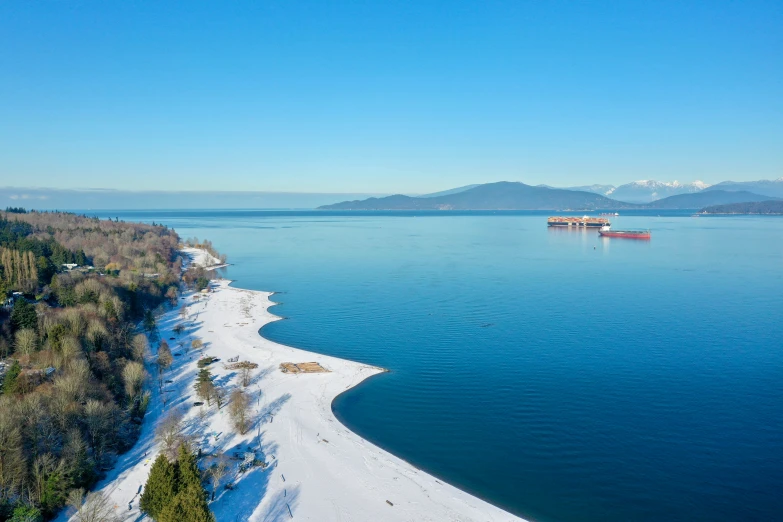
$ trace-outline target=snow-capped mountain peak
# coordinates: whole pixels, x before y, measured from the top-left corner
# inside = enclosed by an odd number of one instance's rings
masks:
[[[651,180],[637,180],[626,185],[631,185],[640,187],[655,188],[669,187],[672,188],[693,187],[702,190],[710,186],[699,180],[697,180],[691,183],[682,183],[677,180],[670,182]]]
[[[692,183],[682,183],[676,180],[671,182],[665,182],[654,180],[638,180],[619,187],[612,193],[612,198],[622,201],[638,203],[646,203],[669,196],[687,193],[699,192],[709,186],[701,181],[696,181]]]

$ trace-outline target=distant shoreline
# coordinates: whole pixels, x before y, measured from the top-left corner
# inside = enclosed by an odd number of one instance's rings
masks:
[[[776,199],[766,200],[767,201],[737,203],[709,206],[701,209],[699,213],[703,215],[768,215],[772,216],[777,215],[783,215],[783,200]]]

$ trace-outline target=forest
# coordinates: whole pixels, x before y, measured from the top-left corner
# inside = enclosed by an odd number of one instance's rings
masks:
[[[150,396],[143,387],[147,377],[144,362],[148,354],[148,338],[137,325],[154,323],[154,311],[163,305],[176,303],[182,282],[182,261],[177,251],[180,240],[174,231],[163,226],[120,222],[60,212],[39,212],[12,207],[0,214],[0,345],[0,520],[32,522],[51,519],[66,505],[90,489],[121,453],[128,450],[136,441]],[[195,270],[187,279],[193,282],[204,275]]]
[[[699,212],[705,214],[744,214],[777,215],[783,214],[783,200],[774,200],[751,202],[745,202],[711,206],[703,208]]]

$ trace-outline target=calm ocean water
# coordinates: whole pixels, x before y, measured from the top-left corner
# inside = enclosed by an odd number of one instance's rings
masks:
[[[614,228],[652,228],[652,241],[599,239],[596,232],[548,230],[545,213],[359,213],[220,211],[110,213],[123,219],[164,222],[186,237],[210,238],[234,265],[226,273],[242,288],[280,291],[274,312],[288,319],[266,326],[261,334],[277,342],[390,368],[335,400],[334,409],[340,420],[363,436],[429,472],[521,516],[540,521],[721,520],[783,520],[783,219],[770,217],[689,217],[682,213],[620,216]]]

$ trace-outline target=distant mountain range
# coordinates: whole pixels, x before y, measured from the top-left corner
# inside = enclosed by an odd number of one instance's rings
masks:
[[[765,180],[745,182],[741,182],[725,181],[709,187],[704,190],[719,190],[742,191],[747,191],[772,197],[779,198],[783,198],[783,177],[776,180]]]
[[[682,184],[676,181],[670,183],[651,180],[642,180],[619,186],[611,193],[611,197],[617,200],[635,203],[648,203],[672,196],[701,192],[709,186],[701,181],[696,181],[692,183]]]
[[[514,210],[527,209],[601,209],[630,208],[635,206],[618,202],[601,195],[582,191],[575,191],[532,186],[516,182],[499,182],[480,185],[460,192],[434,197],[414,197],[399,195],[346,202],[320,207],[321,209],[342,210],[451,210],[496,209]]]
[[[19,206],[41,210],[140,209],[309,209],[317,208],[364,209],[368,208],[421,209],[549,209],[572,210],[642,208],[678,208],[699,209],[705,206],[736,203],[738,197],[747,201],[756,201],[783,198],[783,178],[775,180],[740,182],[727,181],[710,186],[699,182],[688,183],[649,181],[638,181],[619,186],[600,184],[563,188],[544,186],[533,187],[520,183],[492,183],[484,185],[468,185],[414,197],[361,193],[300,193],[237,191],[134,191],[95,189],[63,189],[0,187],[0,207]],[[699,196],[711,192],[722,192],[715,197]],[[726,195],[727,192],[740,192],[740,196]],[[668,199],[679,195],[695,197]]]
[[[669,196],[700,192],[710,186],[700,181],[683,184],[677,181],[671,182],[664,182],[652,180],[641,180],[618,186],[597,184],[593,185],[576,187],[567,187],[568,190],[574,190],[592,192],[607,196],[619,201],[634,203],[649,203]]]
[[[594,184],[595,185],[572,187],[566,187],[567,190],[582,191],[595,193],[600,194],[606,196],[611,196],[616,189],[616,187],[612,185],[608,185]],[[549,188],[559,188],[546,185],[539,185],[541,186],[545,186]]]
[[[468,190],[473,188],[479,186],[479,184],[471,184],[473,185],[468,185],[452,189],[442,191],[423,195],[419,195],[416,197],[423,198],[429,198],[449,195],[454,194]]]
[[[616,200],[632,203],[648,203],[671,196],[692,193],[696,193],[706,190],[745,191],[772,197],[783,197],[783,178],[775,180],[767,180],[744,182],[725,181],[714,185],[709,185],[700,181],[689,183],[681,183],[677,181],[669,182],[664,182],[652,180],[640,180],[619,186],[595,184],[587,186],[564,187],[568,190],[572,190],[592,192],[606,196]]]
[[[743,202],[752,202],[775,199],[771,194],[783,189],[783,179],[775,181],[744,183],[728,182],[711,187],[699,182],[686,184],[649,181],[639,181],[615,188],[605,185],[596,185],[563,189],[546,186],[532,186],[517,182],[501,182],[463,187],[418,197],[396,195],[343,202],[319,207],[320,209],[339,210],[573,210],[623,209],[642,208],[669,209],[697,209],[707,206]],[[749,185],[763,189],[765,193],[755,193],[744,189]],[[634,201],[620,200],[618,194],[631,194]],[[656,196],[672,191],[674,194],[660,198]],[[600,192],[611,194],[611,199]]]
[[[701,192],[688,194],[680,194],[661,199],[642,206],[642,208],[669,209],[690,209],[701,208],[707,206],[770,200],[770,197],[745,191],[706,190]]]

